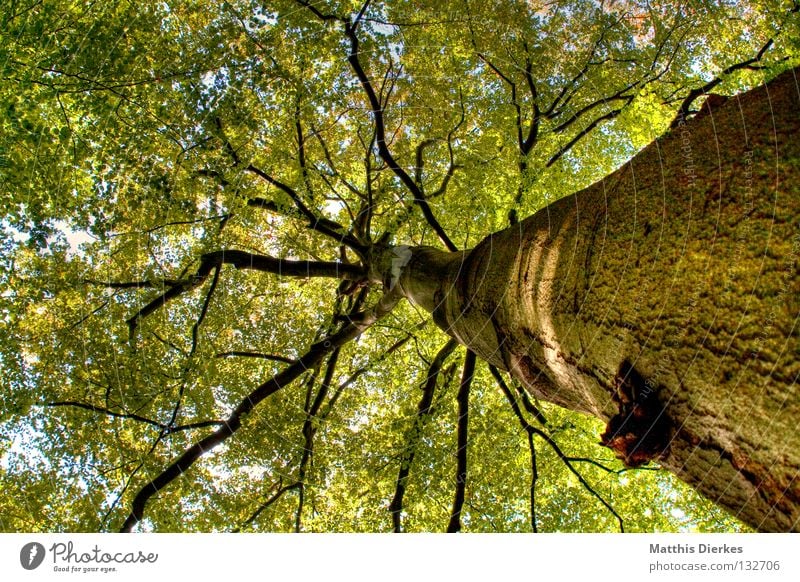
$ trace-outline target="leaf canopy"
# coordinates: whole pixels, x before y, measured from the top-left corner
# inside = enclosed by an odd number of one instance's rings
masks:
[[[690,91],[718,78],[714,92],[734,93],[798,63],[797,8],[777,0],[745,2],[532,1],[524,2],[313,2],[189,1],[153,3],[7,0],[0,16],[0,193],[3,209],[0,284],[0,403],[0,528],[4,531],[90,531],[119,529],[137,492],[192,445],[218,428],[252,390],[341,328],[343,317],[376,303],[382,289],[324,278],[287,276],[231,260],[236,252],[294,261],[360,266],[377,241],[467,249],[500,228],[602,177],[664,131]],[[451,517],[456,471],[459,385],[464,349],[452,350],[430,383],[432,364],[447,339],[426,314],[404,302],[363,334],[333,351],[243,417],[242,428],[151,499],[141,527],[158,531],[391,531],[391,505],[403,467],[407,473],[401,519],[406,531],[443,531]],[[469,393],[468,477],[460,520],[463,531],[583,531],[632,530],[739,530],[745,527],[654,466],[630,472],[597,445],[600,423],[544,403],[525,401],[509,379],[506,394],[484,364],[479,363]],[[506,395],[545,437],[525,430]],[[213,265],[203,258],[224,249],[229,260]],[[526,405],[539,408],[547,424],[539,423]],[[420,400],[429,388],[430,405],[423,415]]]

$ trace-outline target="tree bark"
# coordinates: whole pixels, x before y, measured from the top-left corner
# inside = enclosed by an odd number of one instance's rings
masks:
[[[417,248],[399,279],[403,293],[432,312],[438,325],[485,360],[514,374],[536,397],[601,418],[609,424],[601,440],[631,467],[655,459],[694,488],[750,525],[762,531],[800,531],[800,298],[800,112],[796,69],[759,88],[730,99],[677,126],[614,173],[586,189],[558,201],[511,228],[487,237],[472,251],[453,254]]]

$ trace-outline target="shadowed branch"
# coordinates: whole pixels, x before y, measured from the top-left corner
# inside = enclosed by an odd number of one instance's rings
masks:
[[[200,264],[195,274],[182,280],[165,282],[169,289],[148,303],[127,320],[131,337],[134,335],[139,320],[153,313],[170,301],[202,285],[213,270],[218,269],[223,265],[232,265],[238,269],[247,269],[273,273],[281,276],[304,277],[327,277],[352,280],[359,279],[365,276],[365,270],[358,265],[345,263],[301,260],[286,260],[239,250],[222,250],[204,254],[200,258]],[[132,283],[97,283],[112,288],[130,288],[155,286],[150,281]]]
[[[688,94],[683,100],[674,118],[670,124],[669,128],[674,129],[686,120],[687,116],[693,112],[691,108],[695,101],[702,96],[707,95],[710,91],[723,82],[725,77],[738,70],[749,69],[756,69],[755,64],[761,60],[766,52],[771,48],[774,43],[774,39],[770,38],[762,47],[755,56],[742,62],[730,66],[721,71],[715,78],[701,86],[690,90]]]
[[[461,530],[461,514],[465,498],[468,459],[467,454],[468,432],[469,395],[471,385],[474,377],[476,357],[473,351],[467,350],[465,358],[461,381],[457,397],[458,409],[457,447],[456,455],[457,459],[456,480],[456,487],[454,501],[450,519],[447,529],[447,533],[454,533]]]
[[[146,505],[150,498],[184,473],[201,457],[228,439],[240,429],[244,417],[255,409],[259,403],[295,380],[307,370],[316,366],[330,353],[356,338],[379,319],[391,311],[399,300],[399,296],[390,293],[386,295],[362,318],[345,326],[338,332],[315,344],[298,360],[256,388],[247,396],[240,403],[218,429],[192,445],[176,460],[151,481],[142,487],[133,500],[131,511],[121,528],[122,532],[130,532],[137,523],[142,519]]]
[[[381,158],[414,198],[414,202],[419,206],[426,220],[446,248],[451,251],[459,250],[446,233],[434,214],[423,191],[415,180],[397,161],[389,149],[384,114],[384,105],[375,89],[360,60],[360,42],[357,35],[358,26],[370,2],[364,4],[358,14],[352,21],[347,18],[324,14],[310,3],[303,0],[297,0],[298,4],[310,10],[319,18],[325,21],[339,21],[344,27],[344,32],[350,44],[350,50],[347,56],[347,60],[359,81],[367,99],[373,116],[376,138],[375,142]]]
[[[72,407],[87,410],[116,418],[133,420],[139,422],[151,425],[163,431],[163,434],[168,434],[195,429],[223,425],[223,421],[218,420],[202,421],[174,427],[168,424],[162,423],[146,417],[132,413],[117,412],[104,407],[97,406],[89,403],[74,401],[58,401],[45,404],[45,406],[52,407]]]
[[[241,529],[251,524],[266,510],[281,498],[286,492],[298,489],[302,485],[298,482],[291,483],[290,485],[282,486],[279,480],[277,491],[265,501],[238,527],[232,530],[233,533],[237,533],[241,531]]]
[[[509,402],[522,427],[529,434],[529,443],[532,443],[531,435],[536,435],[546,442],[565,465],[576,477],[584,488],[602,503],[617,520],[619,525],[620,531],[624,533],[624,523],[622,519],[616,511],[586,480],[572,465],[571,458],[564,453],[553,439],[543,431],[531,425],[525,418],[516,399],[505,384],[501,384],[501,389]],[[533,509],[534,501],[533,497],[536,474],[534,473],[531,490],[531,503]],[[531,444],[532,466],[535,472],[535,450]]]
[[[406,437],[406,447],[401,460],[401,464],[396,482],[395,492],[389,508],[392,518],[394,533],[402,533],[402,517],[403,501],[411,468],[424,427],[432,410],[433,397],[439,376],[445,361],[452,353],[459,344],[451,338],[438,352],[428,368],[426,379],[422,387],[423,392],[413,424]]]

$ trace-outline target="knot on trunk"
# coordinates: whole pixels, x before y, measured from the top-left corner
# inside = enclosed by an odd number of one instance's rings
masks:
[[[601,444],[613,450],[616,456],[628,467],[638,467],[652,460],[666,455],[671,438],[671,423],[657,397],[655,388],[652,383],[645,380],[627,360],[622,363],[615,379],[616,389],[613,399],[617,404],[619,412],[609,420],[605,431],[601,436]]]

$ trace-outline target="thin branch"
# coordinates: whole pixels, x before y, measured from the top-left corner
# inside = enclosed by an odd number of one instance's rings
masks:
[[[246,172],[254,174],[271,185],[279,189],[290,197],[300,215],[307,219],[309,228],[342,243],[346,244],[362,255],[366,250],[365,246],[347,233],[343,226],[331,220],[320,217],[307,207],[296,190],[272,176],[265,171],[249,162],[245,167],[239,154],[225,135],[220,118],[215,118],[217,130],[226,150],[233,161],[235,166],[242,167]],[[301,164],[306,178],[303,140],[300,144]],[[269,203],[258,198],[259,204],[247,203],[252,206],[256,205],[267,208]],[[298,118],[297,127],[299,137],[302,141],[302,130]],[[277,205],[273,205],[276,210]]]
[[[532,150],[538,139],[539,128],[541,119],[541,113],[538,101],[538,94],[532,72],[533,64],[528,51],[528,47],[527,43],[522,43],[525,49],[526,55],[525,77],[531,98],[532,115],[527,135],[524,141],[520,142],[520,149],[522,154],[526,155]]]
[[[224,425],[223,421],[214,420],[210,421],[203,421],[172,427],[168,424],[161,423],[137,414],[116,412],[106,408],[87,403],[76,401],[59,401],[57,402],[48,403],[44,406],[53,407],[73,407],[87,410],[107,415],[115,418],[128,419],[148,424],[160,429],[165,434],[170,434],[183,431]]]
[[[260,197],[247,198],[246,204],[251,207],[268,211],[283,216],[295,219],[304,220],[308,220],[308,217],[295,208],[288,208],[278,205],[275,201]],[[310,226],[311,229],[327,235],[338,230],[344,230],[341,224],[329,219],[321,216],[316,218],[316,222]],[[337,241],[345,242],[340,234],[336,234]],[[352,247],[349,243],[344,243],[347,244]]]
[[[159,444],[163,440],[164,434],[162,430],[155,439],[146,454],[141,456],[141,460],[137,463],[135,468],[126,476],[125,481],[104,515],[101,522],[105,528],[111,514],[119,505],[122,498],[130,487],[134,478],[137,474],[144,466],[147,459],[156,449]]]
[[[184,226],[206,222],[226,220],[230,218],[230,214],[222,214],[213,216],[203,217],[191,220],[172,221],[165,223],[143,230],[120,232],[115,232],[108,235],[111,238],[130,234],[134,232],[138,234],[150,234],[159,230],[165,229],[172,226]],[[216,177],[223,180],[217,173],[211,171],[201,170],[197,174],[212,177]]]
[[[438,352],[428,369],[426,378],[422,388],[423,392],[413,424],[406,436],[406,447],[403,453],[394,495],[389,507],[392,519],[394,532],[398,533],[402,532],[402,519],[403,501],[411,468],[424,427],[431,412],[434,393],[439,375],[446,359],[459,344],[451,338]]]
[[[415,181],[422,190],[423,186],[423,176],[422,174],[424,166],[424,158],[423,156],[425,148],[435,143],[436,139],[431,138],[423,140],[419,143],[416,149],[416,154],[415,156],[416,162],[414,170],[415,175],[414,176]]]
[[[171,280],[167,279],[154,281],[147,280],[124,282],[102,281],[87,278],[83,279],[83,283],[105,287],[109,289],[127,289],[150,288],[162,288],[165,286],[172,286],[180,283],[176,280]]]
[[[528,441],[531,466],[531,477],[529,498],[530,500],[530,515],[532,531],[538,534],[538,525],[536,515],[536,487],[538,479],[538,470],[536,452],[534,438],[535,431],[527,429],[528,423],[525,421],[519,408],[518,401],[509,388],[499,371],[495,366],[489,365],[490,371],[508,400],[513,400],[512,407],[526,431]],[[532,415],[535,419],[543,425],[547,424],[546,419],[542,413],[529,399],[526,392],[518,387],[519,397],[528,413]]]
[[[447,141],[449,164],[446,172],[438,189],[430,195],[430,199],[438,197],[444,194],[450,181],[454,174],[455,170],[462,167],[454,163],[454,156],[452,144],[452,139],[454,134],[463,124],[465,120],[465,111],[462,92],[459,87],[460,109],[460,116],[459,121],[453,129],[448,132]]]
[[[198,346],[199,338],[199,330],[208,312],[210,303],[218,285],[221,268],[222,267],[218,266],[214,268],[214,274],[212,281],[198,317],[198,318],[192,328],[192,344],[189,355],[190,359],[195,354]]]
[[[291,364],[295,362],[295,360],[284,356],[247,351],[229,351],[227,352],[222,352],[215,355],[216,358],[240,357],[264,359],[272,361],[281,362]]]
[[[298,503],[295,515],[295,532],[299,533],[302,529],[302,517],[304,508],[308,469],[309,464],[313,462],[315,436],[324,417],[320,410],[330,390],[340,354],[340,348],[338,347],[329,355],[324,374],[318,393],[314,396],[313,392],[319,369],[315,369],[307,384],[306,398],[303,409],[306,415],[301,432],[304,439],[303,451],[298,468]],[[355,316],[362,308],[367,296],[367,290],[363,289],[354,299],[350,297],[347,317]],[[329,334],[339,317],[343,302],[343,295],[338,295],[335,302],[334,313],[330,323]],[[334,403],[330,402],[327,412],[331,410]]]
[[[530,492],[529,496],[530,500],[530,514],[532,531],[538,534],[538,526],[536,514],[536,486],[538,479],[538,472],[536,452],[534,437],[534,433],[531,431],[527,431],[527,434],[531,464],[531,475]]]
[[[639,82],[635,82],[623,88],[612,95],[598,99],[586,105],[575,112],[566,120],[551,130],[554,133],[562,133],[587,113],[603,105],[619,101],[623,102],[623,107],[628,104],[633,100],[634,96],[629,94],[627,96],[625,93],[636,88]]]
[[[461,514],[465,498],[468,458],[467,453],[468,433],[469,397],[470,388],[474,377],[476,357],[473,351],[467,350],[465,358],[461,381],[457,397],[458,407],[457,448],[456,454],[457,460],[455,495],[449,523],[447,529],[447,533],[454,533],[461,530]]]
[[[314,129],[312,125],[312,131],[320,145],[324,155],[327,164],[332,174],[331,175],[339,179],[345,186],[348,190],[361,199],[365,198],[364,194],[359,191],[354,185],[342,176],[338,170],[325,140],[322,135],[321,131]]]
[[[298,160],[307,192],[313,197],[313,190],[306,161],[306,150],[305,146],[306,138],[303,129],[300,117],[300,101],[298,96],[295,106],[295,128],[297,136],[298,146]]]
[[[166,346],[171,349],[175,351],[185,358],[189,358],[189,353],[181,347],[177,345],[172,341],[162,337],[155,331],[151,330],[150,333],[158,341]]]
[[[87,403],[76,401],[59,401],[47,403],[45,406],[50,407],[73,407],[88,410],[94,412],[101,413],[115,418],[128,419],[151,425],[160,429],[166,429],[167,425],[145,417],[135,414],[124,413],[116,412],[106,408]]]
[[[329,219],[318,216],[307,207],[295,190],[286,184],[272,177],[268,173],[252,164],[245,167],[246,171],[253,174],[282,191],[290,197],[300,214],[307,219],[309,228],[345,244],[361,254],[366,253],[366,247],[345,231],[343,226]],[[267,208],[264,204],[249,203],[249,205]]]
[[[193,444],[176,460],[151,481],[142,487],[132,502],[131,512],[121,527],[121,532],[130,532],[143,517],[146,505],[150,498],[183,474],[201,457],[228,439],[241,428],[243,418],[254,410],[264,399],[278,391],[321,362],[327,354],[351,341],[360,335],[373,324],[392,310],[401,297],[396,293],[388,293],[362,318],[345,326],[338,332],[319,342],[313,344],[305,354],[295,362],[256,388],[240,402],[220,428]]]
[[[313,14],[319,18],[324,21],[330,21],[335,20],[339,21],[343,19],[335,15],[329,14],[324,14],[311,3],[305,0],[296,0],[299,4],[309,9]]]
[[[365,0],[365,1],[356,17],[353,21],[353,28],[355,29],[359,25],[367,10],[371,0]]]
[[[623,467],[619,469],[614,469],[603,464],[595,459],[584,457],[568,457],[569,462],[582,462],[593,465],[608,473],[611,473],[619,475],[625,472],[632,471],[659,471],[663,469],[656,467],[643,466],[639,467]]]
[[[84,315],[78,320],[74,323],[69,325],[66,329],[74,329],[78,327],[90,318],[98,313],[108,305],[112,297],[116,296],[116,292],[108,298],[103,301],[100,305]]]
[[[197,350],[199,343],[199,330],[208,312],[209,306],[218,284],[220,275],[221,266],[214,267],[214,274],[199,315],[195,323],[192,328],[192,342],[190,350],[187,356],[187,362],[184,369],[187,373],[184,377],[179,389],[178,394],[168,426],[173,426],[180,411],[186,387],[189,380],[188,374],[190,362]]]
[[[322,383],[312,403],[306,407],[306,417],[303,424],[302,431],[304,439],[304,447],[302,457],[298,468],[299,498],[295,521],[295,532],[300,533],[302,525],[301,521],[304,504],[304,496],[308,466],[312,459],[314,452],[314,438],[318,429],[318,413],[330,389],[340,353],[340,348],[336,348],[329,357]],[[313,387],[313,383],[309,388],[309,397]]]
[[[332,411],[334,406],[344,391],[350,386],[362,375],[384,361],[392,354],[399,349],[415,336],[410,333],[403,338],[397,341],[378,357],[372,359],[368,365],[363,366],[354,372],[338,386],[329,400],[325,410],[320,413],[319,417],[323,419],[327,418]]]
[[[287,492],[299,488],[301,484],[298,481],[289,485],[281,487],[279,481],[279,489],[256,509],[247,520],[246,520],[238,527],[233,530],[233,533],[238,533],[243,528],[254,522],[259,516],[262,513],[282,497]]]
[[[620,23],[624,19],[621,17],[616,20],[605,27],[598,38],[593,44],[582,68],[569,82],[564,85],[559,93],[548,108],[543,112],[543,116],[549,119],[553,119],[559,115],[577,93],[581,86],[579,82],[587,73],[590,66],[598,64],[592,60],[598,49],[605,38],[606,34]]]
[[[515,83],[490,61],[485,55],[478,53],[477,55],[480,60],[487,64],[498,77],[509,86],[511,93],[511,102],[515,112],[515,123],[517,135],[517,141],[521,151],[525,142],[523,137],[522,116],[521,108],[517,96],[517,87]]]

